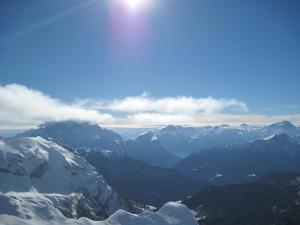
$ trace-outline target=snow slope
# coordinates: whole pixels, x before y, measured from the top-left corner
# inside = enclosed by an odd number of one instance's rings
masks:
[[[105,218],[113,213],[120,208],[127,209],[125,204],[89,163],[83,158],[74,154],[70,151],[55,143],[44,139],[40,137],[34,137],[30,138],[18,138],[7,140],[0,140],[0,192],[25,192],[47,194],[47,198],[56,203],[57,206],[65,205],[69,205],[68,209],[62,210],[66,216],[73,217],[88,216],[95,219]],[[77,214],[70,208],[71,206],[77,208]]]
[[[41,224],[46,225],[145,225],[198,225],[193,215],[187,207],[176,203],[168,203],[161,208],[158,212],[145,212],[139,215],[129,213],[123,210],[119,210],[112,215],[105,221],[92,221],[83,217],[77,220],[64,217],[59,210],[56,209],[51,201],[46,197],[39,193],[15,193],[12,192],[4,194],[0,194],[0,225],[37,225]]]

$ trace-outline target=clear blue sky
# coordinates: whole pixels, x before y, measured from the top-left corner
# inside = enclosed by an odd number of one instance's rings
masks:
[[[157,4],[152,8],[119,13],[108,1],[48,0],[9,0],[0,2],[0,84],[18,83],[38,90],[65,101],[70,101],[76,97],[113,99],[140,94],[145,91],[155,96],[183,96],[226,98],[235,98],[246,102],[253,112],[270,107],[269,114],[299,113],[300,79],[300,1],[296,0],[225,0],[156,0]]]

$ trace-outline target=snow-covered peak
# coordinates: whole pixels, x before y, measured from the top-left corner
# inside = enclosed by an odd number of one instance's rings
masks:
[[[144,142],[151,142],[156,141],[160,138],[158,138],[158,134],[148,131],[146,132],[145,132],[133,138],[129,139],[129,140],[133,141]]]
[[[291,122],[287,121],[283,121],[281,122],[275,123],[268,126],[264,127],[262,131],[268,134],[278,134],[285,133],[289,135],[294,135],[298,133],[299,133],[299,131],[296,126],[294,126]]]
[[[41,125],[36,129],[29,130],[24,132],[17,135],[19,137],[33,137],[40,136],[47,139],[51,139],[63,144],[69,146],[78,150],[84,150],[91,149],[89,150],[107,149],[117,151],[121,151],[121,145],[122,139],[120,135],[110,130],[102,128],[95,124],[91,124],[86,122],[68,121],[64,121],[60,122],[49,122]]]
[[[18,192],[35,192],[47,194],[52,193],[67,195],[74,193],[82,194],[88,200],[94,208],[99,218],[108,216],[120,208],[126,208],[124,203],[104,180],[86,160],[79,156],[74,154],[68,150],[54,142],[46,140],[40,137],[29,137],[25,138],[16,138],[8,140],[2,140],[0,144],[0,191],[3,192],[13,191]]]

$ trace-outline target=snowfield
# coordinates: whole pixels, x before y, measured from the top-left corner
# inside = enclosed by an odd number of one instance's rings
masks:
[[[43,224],[48,225],[197,225],[193,215],[188,208],[177,203],[168,203],[161,208],[158,212],[145,212],[138,215],[129,213],[123,210],[119,210],[113,214],[107,219],[104,221],[93,221],[83,217],[79,219],[74,219],[66,218],[59,210],[55,208],[53,203],[44,195],[37,193],[11,193],[0,194],[0,225],[38,225]]]

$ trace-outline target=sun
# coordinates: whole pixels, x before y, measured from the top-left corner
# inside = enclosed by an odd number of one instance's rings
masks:
[[[111,2],[115,2],[130,10],[131,11],[140,11],[149,10],[153,8],[155,0],[115,0]]]
[[[141,6],[143,1],[144,0],[126,0],[127,3],[131,9],[135,9]]]
[[[140,12],[152,10],[156,4],[155,5],[155,0],[112,0],[110,1],[114,4],[112,5],[118,5],[120,6],[127,11],[128,11],[131,13],[136,14]]]

